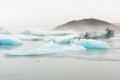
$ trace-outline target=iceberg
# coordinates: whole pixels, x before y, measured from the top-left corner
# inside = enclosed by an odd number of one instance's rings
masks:
[[[0,38],[7,38],[5,37],[9,38],[13,38],[22,40],[26,41],[27,40],[33,41],[40,40],[44,40],[44,38],[43,37],[39,37],[30,35],[17,35],[19,34],[14,35],[10,35],[0,34]]]
[[[90,49],[88,48],[99,49],[104,49],[109,48],[109,46],[106,42],[102,41],[95,40],[89,39],[82,39],[74,44],[79,45],[80,45],[84,47]]]
[[[22,43],[22,41],[18,39],[13,38],[9,38],[5,37],[7,38],[0,38],[0,45],[21,45]]]
[[[76,39],[80,36],[78,34],[74,34],[70,35],[61,37],[51,37],[47,40],[45,40],[49,42],[50,41],[54,41],[56,43],[70,43],[75,39]]]
[[[11,51],[7,52],[8,55],[21,56],[25,56],[36,55],[45,54],[56,53],[69,52],[80,51],[84,51],[87,49],[79,45],[65,46],[67,45],[63,46],[65,45],[60,45],[55,43],[52,41],[51,41],[49,42],[42,47],[39,48],[35,50],[31,50],[25,51],[26,50],[22,51]]]
[[[35,36],[29,35],[8,35],[9,37],[16,38],[21,40],[25,40],[26,42],[26,40],[33,41],[43,40],[45,38]]]

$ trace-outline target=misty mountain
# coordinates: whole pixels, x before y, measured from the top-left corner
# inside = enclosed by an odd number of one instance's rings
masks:
[[[75,20],[67,22],[67,23],[60,25],[54,28],[54,30],[58,30],[63,31],[67,30],[80,31],[102,31],[106,29],[106,28],[115,29],[116,29],[116,25],[113,24],[106,21],[104,21],[97,19],[91,18],[86,19],[76,20]]]

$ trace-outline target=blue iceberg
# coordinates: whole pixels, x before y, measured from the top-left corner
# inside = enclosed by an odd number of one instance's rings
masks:
[[[22,43],[22,41],[18,39],[10,38],[0,38],[0,45],[21,45]]]
[[[74,44],[79,45],[80,45],[84,47],[90,49],[88,48],[99,49],[104,49],[109,48],[109,46],[106,42],[102,41],[95,40],[89,39],[82,39]]]

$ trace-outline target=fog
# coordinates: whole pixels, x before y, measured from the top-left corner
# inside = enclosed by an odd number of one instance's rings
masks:
[[[118,0],[0,0],[0,25],[43,25],[56,26],[60,24],[62,24],[69,21],[74,19],[78,20],[79,19],[93,17],[98,19],[105,20],[109,22],[116,23],[120,22],[120,9],[118,9],[120,6],[120,1]]]

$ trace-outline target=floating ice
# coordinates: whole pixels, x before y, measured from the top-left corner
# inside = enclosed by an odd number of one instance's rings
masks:
[[[0,38],[0,45],[21,45],[22,43],[22,41],[18,39],[13,38],[9,38],[5,37],[7,38]]]
[[[29,40],[34,41],[39,40],[43,40],[45,38],[35,36],[27,35],[10,35],[0,34],[0,38],[7,38],[5,37],[9,38],[13,38],[23,40]]]
[[[38,55],[41,54],[37,51],[33,50],[32,52],[32,50],[28,51],[24,50],[22,51],[10,51],[6,52],[6,55],[17,56],[27,56]]]
[[[44,38],[35,36],[27,35],[9,35],[9,37],[16,38],[22,40],[29,40],[33,41],[40,40],[44,40],[42,39]]]
[[[91,35],[89,36],[92,40],[93,39],[99,38],[97,39],[101,38],[105,38],[106,36],[106,32],[102,31],[104,32],[94,32],[88,33]],[[85,35],[85,34],[84,33],[84,35]]]
[[[48,41],[54,41],[56,43],[69,43],[73,41],[73,39],[75,39],[79,37],[79,35],[77,34],[72,34],[74,35],[70,35],[61,37],[52,37],[47,40]]]
[[[19,56],[32,55],[37,55],[44,54],[57,53],[69,52],[80,51],[84,51],[87,49],[79,45],[65,46],[57,44],[52,41],[51,41],[49,42],[42,47],[40,47],[40,48],[35,50],[21,51],[10,51],[6,53],[9,55]]]
[[[74,51],[87,50],[85,48],[79,45],[61,45],[57,44],[52,41],[49,42],[44,46],[40,48],[39,49],[39,50],[47,52],[46,51],[50,52],[48,51],[53,52],[61,52],[70,51]]]
[[[86,48],[92,48],[96,49],[103,48],[109,48],[109,46],[106,42],[102,41],[95,40],[89,39],[81,39],[80,41],[76,42],[76,45],[80,45]]]

